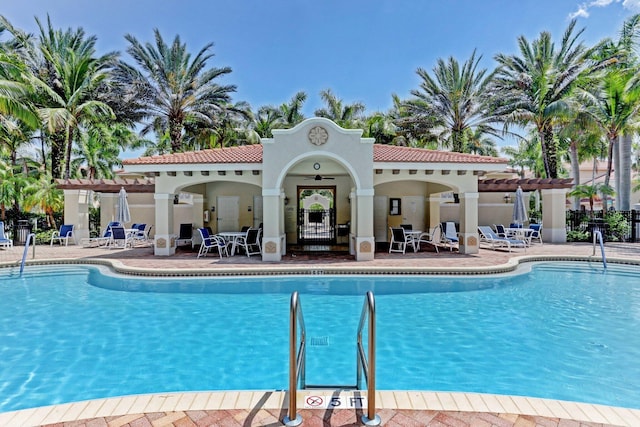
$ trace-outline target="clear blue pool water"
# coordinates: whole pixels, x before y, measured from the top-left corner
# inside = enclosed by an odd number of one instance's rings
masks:
[[[149,279],[111,275],[107,270],[85,266],[28,267],[21,279],[15,269],[0,271],[0,411],[96,398],[142,393],[180,391],[286,389],[288,361],[288,316],[291,291],[299,290],[309,339],[308,356],[307,382],[311,384],[355,384],[355,334],[366,290],[374,290],[378,316],[377,384],[379,389],[459,391],[532,396],[640,408],[640,269],[611,265],[604,275],[601,265],[546,263],[516,275],[457,277],[393,276],[313,276]]]

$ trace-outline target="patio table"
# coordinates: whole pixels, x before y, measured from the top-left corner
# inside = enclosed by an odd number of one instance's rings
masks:
[[[231,256],[235,255],[236,248],[239,242],[242,238],[246,237],[247,232],[237,231],[228,231],[224,232],[219,232],[218,235],[224,238],[226,241],[231,243],[230,257]]]

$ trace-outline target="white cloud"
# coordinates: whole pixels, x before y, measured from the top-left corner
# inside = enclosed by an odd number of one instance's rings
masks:
[[[587,18],[589,17],[589,12],[588,14],[587,7],[589,6],[584,5],[580,5],[577,11],[570,14],[569,13],[568,19],[572,20],[573,19],[578,17]]]
[[[589,3],[589,7],[595,6],[596,7],[603,7],[607,6],[615,1],[615,2],[619,2],[619,0],[595,0]]]
[[[640,11],[640,0],[593,0],[587,3],[583,3],[578,5],[578,10],[568,15],[568,19],[573,19],[578,17],[587,18],[589,17],[589,9],[596,7],[606,7],[614,3],[618,3],[622,2],[624,8],[636,11]]]
[[[635,12],[640,12],[640,0],[624,0],[623,3],[623,7],[627,9],[631,10]]]

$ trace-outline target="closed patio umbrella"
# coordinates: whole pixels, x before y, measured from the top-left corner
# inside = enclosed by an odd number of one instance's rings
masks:
[[[118,197],[118,202],[116,212],[115,221],[119,222],[123,224],[131,221],[130,211],[129,209],[126,190],[121,186]]]
[[[528,220],[527,211],[524,200],[524,196],[522,188],[519,185],[515,194],[515,199],[512,220],[513,223],[521,225]]]

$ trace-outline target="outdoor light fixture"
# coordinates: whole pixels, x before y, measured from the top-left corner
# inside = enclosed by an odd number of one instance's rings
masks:
[[[503,198],[506,204],[507,202],[507,204],[511,203],[511,194],[509,193],[505,193],[504,197]]]
[[[284,199],[284,204],[287,205],[288,205],[289,201],[289,199],[290,198],[286,197]]]

